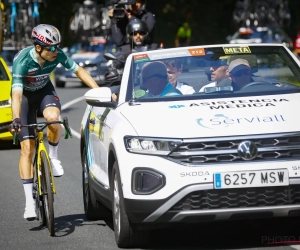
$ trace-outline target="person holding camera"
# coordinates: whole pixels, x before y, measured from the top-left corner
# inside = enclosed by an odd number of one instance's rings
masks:
[[[119,51],[120,52],[116,58],[120,59],[113,62],[114,66],[114,68],[121,69],[124,67],[125,62],[127,58],[131,53],[138,52],[153,50],[159,49],[159,45],[156,43],[151,43],[149,39],[149,33],[148,28],[145,22],[139,19],[135,19],[131,21],[130,21],[126,28],[126,34],[128,42],[127,44],[120,46]]]
[[[148,31],[148,38],[150,43],[152,43],[155,23],[155,16],[150,12],[146,11],[146,0],[117,0],[117,4],[113,8],[109,10],[109,14],[108,14],[111,19],[111,35],[113,40],[115,44],[119,47],[128,43],[126,32],[126,26],[133,20],[138,19],[142,20],[146,24]]]
[[[124,45],[120,46],[120,52],[117,56],[117,60],[114,60],[109,67],[108,71],[105,75],[105,80],[109,82],[113,82],[119,80],[121,76],[119,72],[123,70],[125,63],[127,58],[131,53],[136,52],[146,51],[160,49],[159,45],[156,43],[149,43],[149,34],[148,29],[146,23],[139,19],[135,19],[130,21],[126,28],[126,35],[128,39],[129,43]],[[112,94],[112,99],[117,102],[117,93]]]

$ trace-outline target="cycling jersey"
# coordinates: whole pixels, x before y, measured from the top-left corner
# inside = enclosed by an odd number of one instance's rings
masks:
[[[60,63],[67,69],[74,73],[78,69],[78,65],[70,58],[59,48],[57,55],[54,61],[45,61],[44,65],[41,67],[36,58],[35,53],[35,49],[33,45],[29,47],[25,48],[17,53],[14,58],[12,72],[13,76],[12,81],[12,91],[17,90],[35,91],[40,89],[44,87],[49,83],[51,83],[49,78],[50,74],[56,67]]]
[[[61,110],[61,105],[60,100],[56,93],[53,85],[48,83],[45,87],[36,91],[24,91],[23,93],[21,107],[22,112],[20,113],[21,124],[27,124],[36,123],[37,120],[36,115],[37,110],[39,110],[41,114],[46,108],[51,107],[55,107]],[[33,128],[22,127],[21,131],[18,135],[19,142],[21,142],[27,139],[35,139],[35,133]]]

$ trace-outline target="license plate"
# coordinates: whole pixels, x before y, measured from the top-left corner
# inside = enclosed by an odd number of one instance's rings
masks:
[[[233,188],[259,187],[270,186],[285,186],[289,185],[289,174],[287,169],[277,169],[275,170],[270,170],[248,171],[231,172],[215,173],[214,176],[214,189]]]

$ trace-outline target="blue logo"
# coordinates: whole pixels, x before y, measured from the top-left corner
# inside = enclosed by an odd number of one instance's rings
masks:
[[[169,106],[169,108],[182,108],[186,106],[183,105],[172,105],[174,106]]]
[[[223,114],[215,114],[213,118],[203,119],[205,118],[200,118],[196,119],[197,124],[204,128],[210,129],[219,128],[223,128],[227,127],[231,125],[237,125],[241,124],[243,125],[248,124],[269,123],[273,123],[284,122],[286,121],[283,116],[283,115],[279,114],[275,114],[270,116],[252,116],[246,117],[248,116],[239,117],[231,118],[233,117],[228,117]]]
[[[200,118],[196,120],[199,125],[205,128],[212,129],[213,129],[214,124],[215,125],[219,125],[221,124],[216,124],[213,122],[217,121],[225,120],[229,118],[227,117],[223,114],[215,114],[214,117],[216,117],[208,120],[208,121],[202,118]],[[226,127],[229,125],[227,124],[225,124],[225,126],[222,127]]]

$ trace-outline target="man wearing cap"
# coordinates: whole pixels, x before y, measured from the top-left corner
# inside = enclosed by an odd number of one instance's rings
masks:
[[[209,71],[210,69],[211,80],[214,81],[202,87],[199,91],[200,92],[204,92],[206,87],[215,87],[219,85],[220,85],[221,82],[225,82],[225,80],[229,80],[228,77],[228,65],[227,60],[222,59],[215,62],[212,62]]]
[[[232,86],[234,90],[239,90],[243,87],[251,82],[255,82],[254,81],[251,76],[251,69],[248,61],[244,59],[236,59],[232,61],[231,61],[228,67],[228,72],[232,80]]]
[[[168,82],[168,78],[167,71],[165,64],[157,61],[158,62],[148,62],[144,64],[141,71],[142,77],[142,86],[148,90],[147,93],[147,97],[162,96],[169,96],[182,95],[182,93]]]

